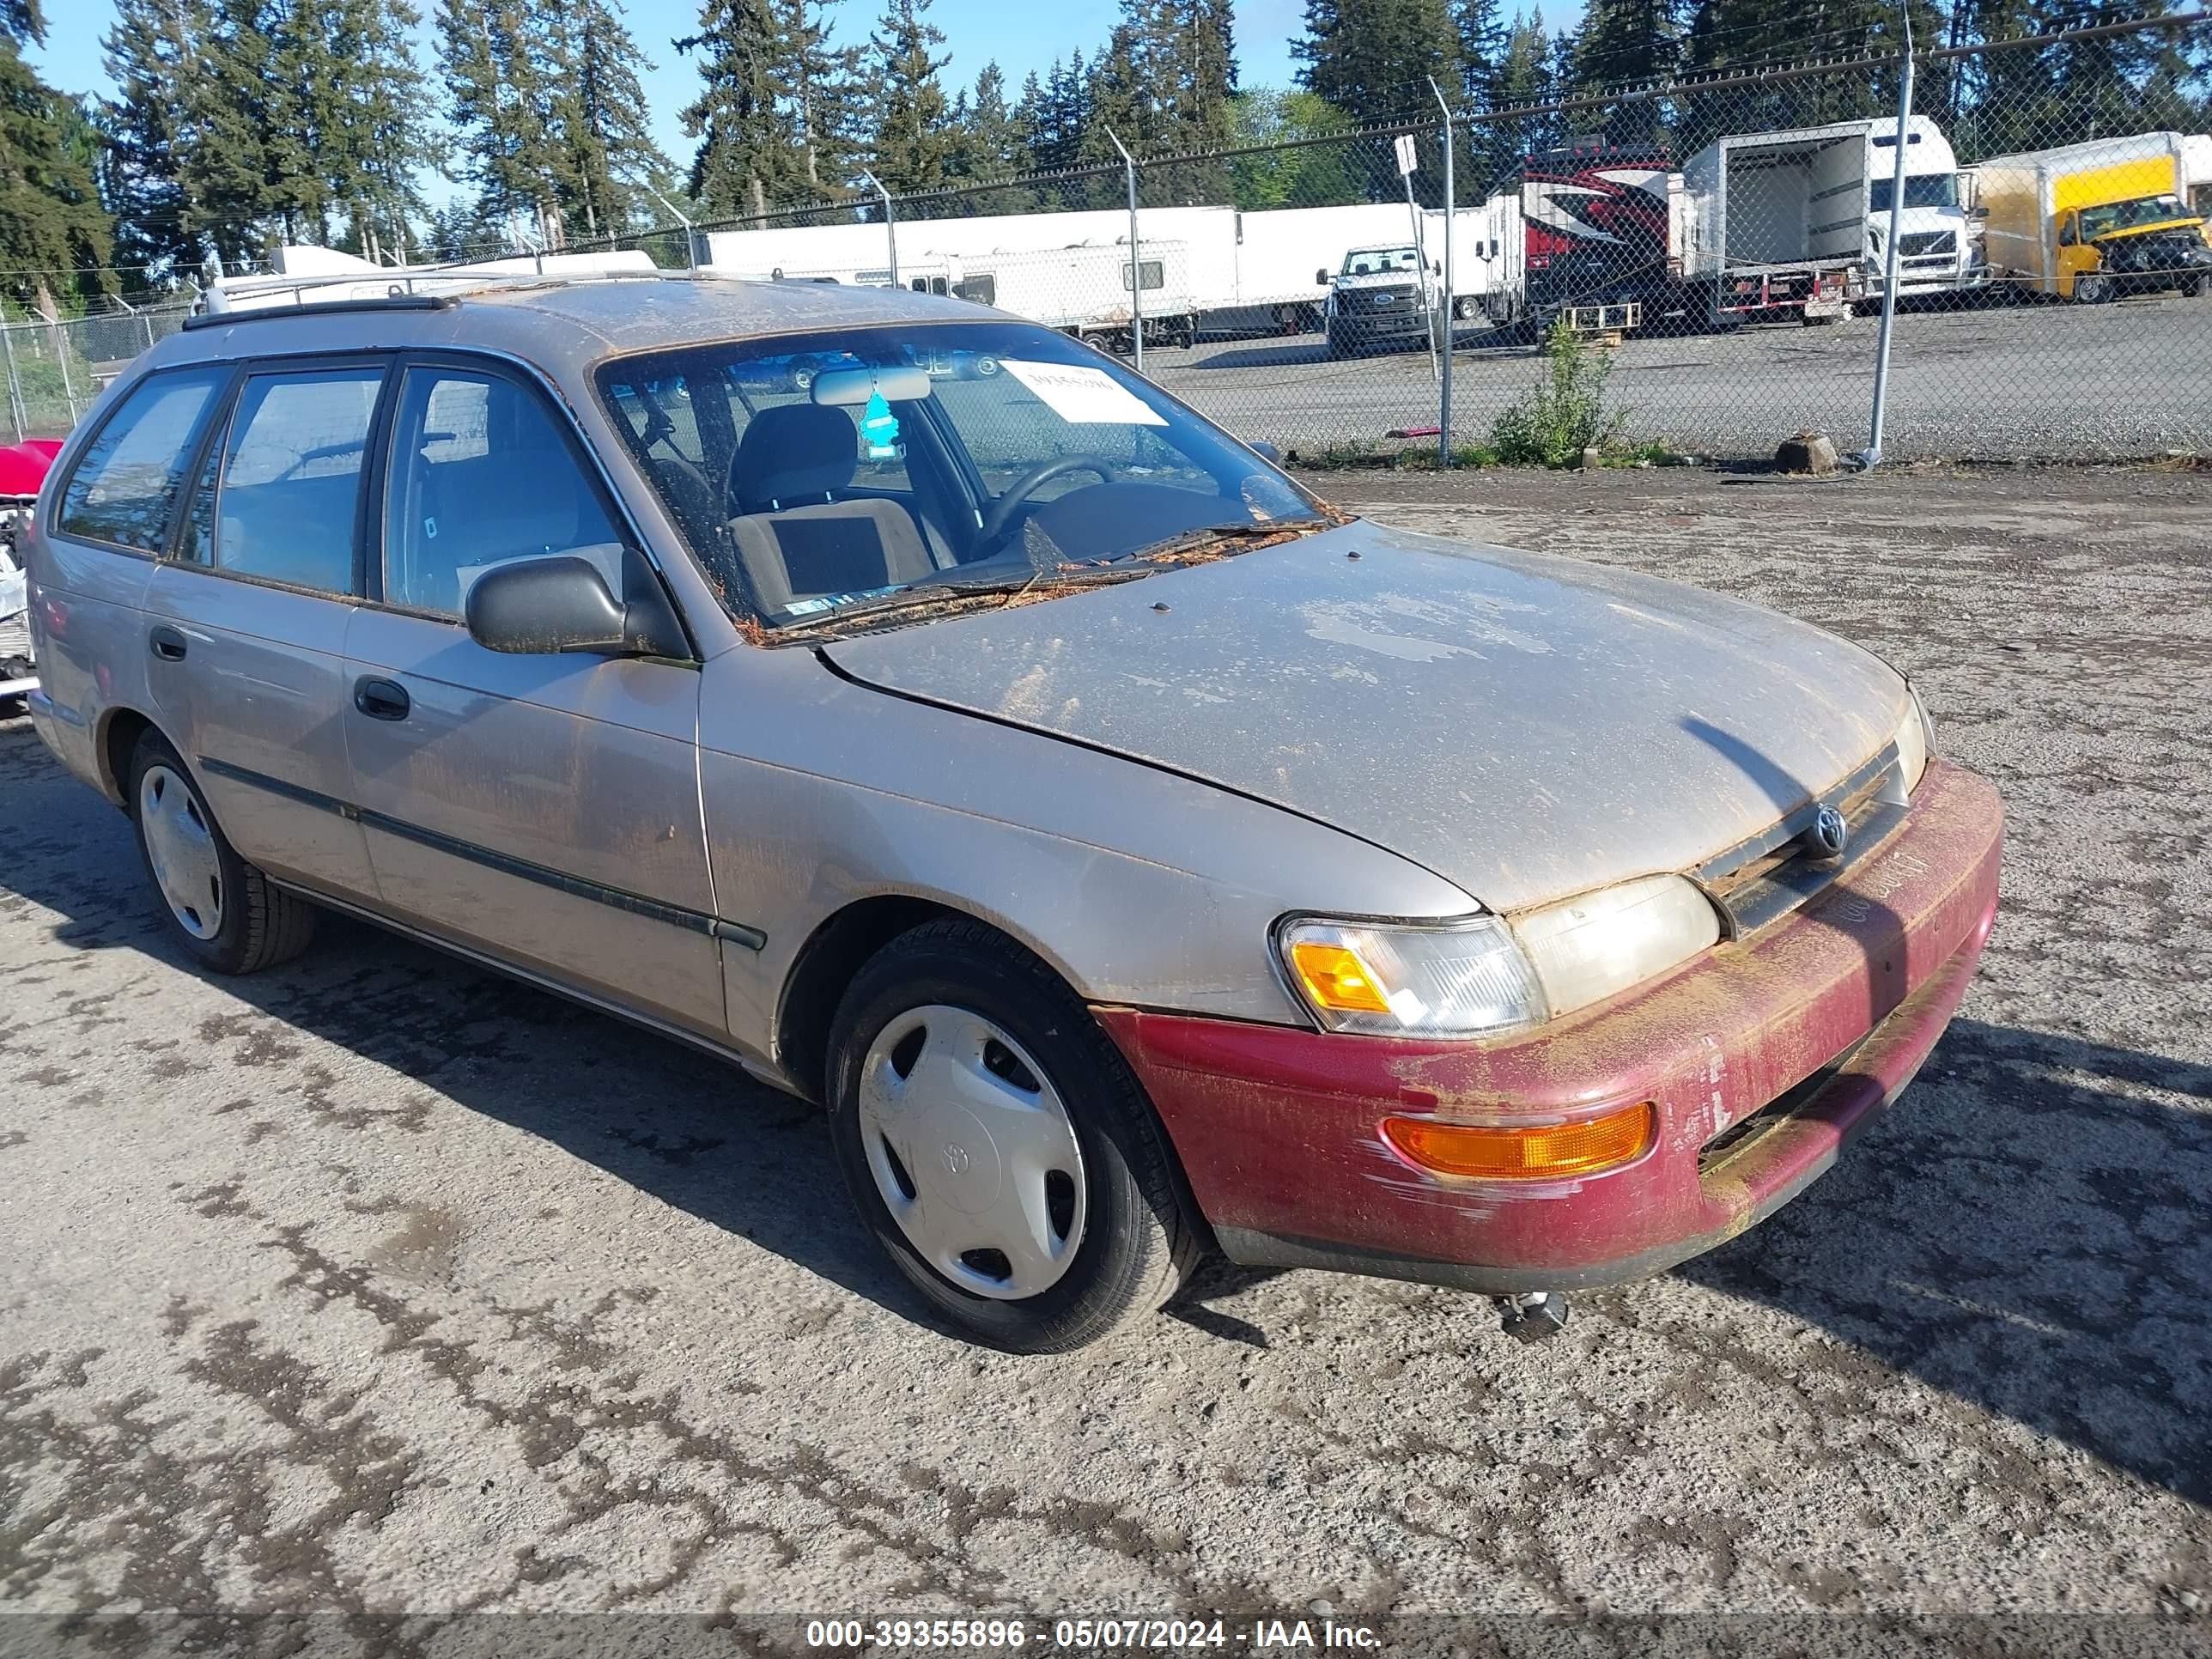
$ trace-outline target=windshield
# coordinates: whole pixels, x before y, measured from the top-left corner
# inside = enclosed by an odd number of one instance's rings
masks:
[[[819,623],[844,609],[918,592],[1035,588],[1173,543],[1311,528],[1336,520],[1285,476],[1139,376],[1059,332],[1022,322],[953,322],[860,329],[696,346],[613,360],[596,371],[605,405],[704,570],[732,612],[774,627]]]
[[[2190,216],[2177,196],[2166,195],[2085,208],[2081,212],[2081,235],[2087,240],[2117,232]]]
[[[1936,209],[1958,207],[1959,200],[1956,175],[1952,173],[1908,175],[1905,180],[1903,204],[1905,209]],[[1892,206],[1893,176],[1883,175],[1870,181],[1870,210],[1875,214],[1887,213]]]
[[[1419,273],[1421,268],[1419,255],[1413,247],[1357,250],[1346,253],[1340,274],[1348,277],[1400,272]]]

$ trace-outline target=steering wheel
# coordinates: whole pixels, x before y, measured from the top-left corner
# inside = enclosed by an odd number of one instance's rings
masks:
[[[1030,469],[1002,491],[985,517],[977,532],[977,546],[989,546],[1002,536],[1012,515],[1029,494],[1042,483],[1069,471],[1089,471],[1097,473],[1103,482],[1112,483],[1114,477],[1111,464],[1099,457],[1079,453],[1054,457]]]

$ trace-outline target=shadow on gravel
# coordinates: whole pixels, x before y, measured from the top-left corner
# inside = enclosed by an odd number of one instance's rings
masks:
[[[1972,1405],[2058,1439],[2199,1504],[2212,1504],[2212,1328],[2203,1317],[2203,1285],[2212,1281],[2211,1119],[2179,1104],[2212,1102],[2212,1068],[2063,1036],[1956,1019],[1916,1082],[1806,1196],[1738,1241],[1674,1270],[1687,1280],[1782,1311]],[[2034,1464],[2022,1461],[2020,1480],[2039,1481]]]
[[[732,1065],[372,927],[325,912],[306,957],[268,973],[217,981],[225,994],[301,1031],[374,1062],[471,1110],[548,1140],[643,1192],[757,1244],[910,1321],[925,1316],[851,1213],[821,1113],[750,1079]],[[198,972],[167,940],[125,816],[52,763],[27,724],[0,728],[0,785],[20,832],[0,854],[0,910],[15,894],[64,917],[50,937],[71,948],[131,947],[190,975]],[[264,1043],[262,1095],[272,1110],[306,1109],[349,1127],[404,1115],[421,1090],[387,1082],[371,1101],[274,1037]],[[237,1024],[228,1016],[192,1030],[159,1033],[215,1046],[237,1041]],[[7,1048],[7,1012],[0,1009],[0,1051]]]

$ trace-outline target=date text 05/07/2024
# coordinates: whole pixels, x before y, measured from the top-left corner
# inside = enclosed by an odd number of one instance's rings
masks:
[[[1066,1618],[1047,1621],[997,1618],[810,1619],[804,1628],[807,1648],[848,1651],[1006,1652],[1033,1647],[1087,1652],[1106,1650],[1377,1650],[1382,1644],[1380,1634],[1369,1626],[1327,1618],[1158,1619],[1138,1618]]]

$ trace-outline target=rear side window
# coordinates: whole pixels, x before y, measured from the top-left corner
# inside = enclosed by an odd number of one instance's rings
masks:
[[[380,368],[252,376],[240,392],[222,450],[219,482],[212,474],[203,485],[182,556],[239,574],[337,594],[355,592],[355,545],[361,475],[384,373]]]
[[[386,512],[383,598],[391,604],[450,617],[461,615],[468,587],[487,568],[518,559],[562,552],[597,563],[617,594],[623,592],[622,538],[555,420],[538,397],[506,378],[458,369],[416,367],[408,372],[395,418]]]
[[[101,428],[71,474],[55,526],[62,535],[112,544],[154,554],[165,546],[170,517],[181,491],[183,477],[201,430],[230,371],[223,368],[152,374],[134,388]]]

